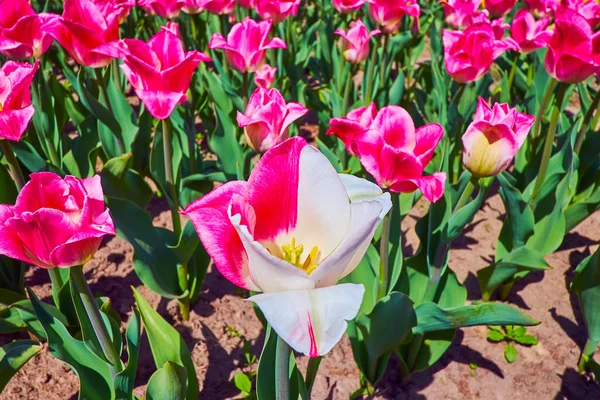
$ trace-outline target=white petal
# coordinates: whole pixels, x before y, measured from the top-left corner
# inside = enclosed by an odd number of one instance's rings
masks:
[[[249,273],[252,281],[262,292],[275,292],[293,290],[312,289],[315,285],[306,272],[296,267],[285,261],[271,255],[260,243],[255,241],[246,226],[240,225],[241,217],[239,214],[231,216],[231,207],[230,210],[230,218],[231,222],[237,231],[242,241],[247,255]]]
[[[276,333],[281,337],[296,351],[312,357],[323,355],[329,352],[340,340],[347,328],[347,320],[353,319],[357,314],[361,304],[364,293],[364,286],[356,284],[342,284],[329,287],[310,290],[292,291],[277,293],[267,293],[254,296],[249,299],[257,304]]]
[[[323,287],[335,285],[337,281],[352,272],[358,265],[366,252],[368,247],[381,220],[382,206],[378,201],[363,201],[351,204],[351,225],[348,234],[344,240],[340,245],[333,253],[320,263],[314,272],[310,276],[315,282],[317,287]]]
[[[352,175],[344,174],[338,174],[344,185],[351,202],[355,203],[374,200],[379,202],[382,206],[381,219],[385,216],[392,207],[391,197],[388,192],[384,194],[380,187],[377,185],[364,179]]]
[[[307,146],[302,149],[300,158],[298,192],[298,213],[296,229],[287,237],[277,240],[280,245],[288,243],[294,236],[297,244],[303,244],[306,254],[316,245],[320,251],[320,259],[325,258],[340,244],[347,233],[350,226],[350,202],[342,181],[329,161],[321,152],[312,146]]]

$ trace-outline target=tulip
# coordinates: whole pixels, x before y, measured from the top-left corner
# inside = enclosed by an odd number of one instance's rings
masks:
[[[277,89],[267,89],[259,87],[251,96],[244,114],[238,112],[237,117],[238,125],[243,128],[248,145],[257,153],[263,153],[288,138],[288,128],[293,122],[307,113],[308,111],[305,107],[298,103],[286,103],[283,97]]]
[[[105,16],[108,21],[118,20],[120,24],[124,22],[130,14],[130,10],[135,6],[135,0],[92,0],[100,10],[101,14]]]
[[[565,9],[569,9],[576,12],[584,17],[588,21],[592,28],[596,28],[600,21],[600,5],[595,1],[573,0],[563,0],[560,8]]]
[[[445,20],[449,26],[455,29],[464,29],[472,23],[472,18],[477,15],[483,15],[487,18],[483,11],[478,11],[481,4],[481,0],[447,0],[442,3],[444,8]]]
[[[230,14],[233,10],[235,6],[235,0],[186,0],[185,5],[183,8],[183,11],[189,14],[196,14],[203,10],[207,10],[211,13],[218,15],[223,15]]]
[[[462,137],[463,147],[463,164],[475,177],[489,177],[498,175],[507,168],[524,142],[534,122],[535,117],[519,112],[505,103],[501,104],[495,103],[492,109],[485,100],[480,96],[473,120]]]
[[[369,6],[369,12],[371,17],[382,29],[386,33],[392,33],[397,31],[405,14],[413,17],[418,17],[420,13],[420,8],[416,1],[410,0],[368,0]]]
[[[0,204],[0,254],[43,268],[63,268],[81,265],[88,261],[98,249],[104,235],[115,235],[115,229],[108,209],[105,210],[103,192],[99,175],[84,180],[68,175],[64,179],[53,173],[43,172],[31,174],[31,180],[24,187],[17,198],[15,205]]]
[[[503,53],[510,49],[518,49],[517,43],[512,38],[502,39],[500,33],[504,33],[504,25],[493,26],[491,23],[478,23],[470,26],[464,31],[443,30],[444,55],[446,68],[448,72],[454,80],[461,83],[465,83],[477,80],[486,74],[494,60]]]
[[[438,171],[431,176],[423,176],[424,169],[432,159],[435,148],[443,136],[443,128],[438,124],[428,124],[416,130],[411,116],[402,108],[398,106],[383,107],[376,115],[374,105],[356,110],[346,118],[332,120],[327,134],[334,134],[342,139],[350,153],[359,156],[362,165],[375,179],[380,187],[396,192],[408,193],[414,192],[418,187],[426,198],[434,203],[442,197],[444,190],[446,174]]]
[[[266,64],[256,71],[254,80],[257,87],[261,87],[267,89],[271,88],[274,82],[277,71],[277,67],[272,67]]]
[[[63,15],[58,25],[51,33],[78,64],[95,68],[106,67],[114,58],[97,50],[106,44],[118,41],[119,37],[119,21],[116,14],[110,12],[106,15],[102,14],[100,8],[90,0],[65,0]]]
[[[278,38],[269,39],[269,34],[273,21],[263,21],[257,22],[249,18],[245,18],[242,22],[238,23],[233,26],[226,39],[220,33],[215,33],[212,37],[209,44],[209,48],[214,49],[224,49],[226,60],[231,67],[241,72],[255,72],[266,62],[267,50],[277,48],[286,48],[285,42]]]
[[[182,8],[186,6],[186,0],[138,0],[138,5],[151,15],[157,15],[163,18],[170,19],[174,19],[178,17]]]
[[[355,64],[359,64],[363,62],[368,58],[369,52],[369,42],[371,38],[381,33],[381,31],[376,29],[369,33],[366,26],[358,19],[347,32],[340,30],[336,30],[334,33],[342,37],[340,43],[344,57],[350,62]]]
[[[563,9],[556,13],[554,32],[549,42],[549,46],[545,61],[545,66],[548,73],[557,80],[567,83],[579,83],[586,80],[600,68],[600,55],[597,51],[600,47],[600,32],[594,33],[587,20],[581,15],[569,9]]]
[[[0,70],[0,140],[6,139],[13,141],[19,141],[25,132],[30,121],[34,114],[34,108],[31,102],[30,86],[39,65],[39,60],[33,65],[26,63],[21,63],[9,61],[4,64]]]
[[[560,5],[560,0],[524,0],[527,9],[531,10],[543,15],[548,15],[552,13],[557,10]]]
[[[239,181],[229,182],[188,206],[184,212],[192,221],[204,246],[221,273],[234,284],[248,290],[264,292],[248,299],[256,303],[275,332],[295,350],[314,358],[328,353],[341,338],[347,327],[346,321],[355,318],[361,304],[364,292],[363,284],[335,284],[355,269],[365,253],[379,223],[391,207],[390,195],[382,193],[378,187],[364,179],[342,174],[338,175],[326,157],[300,137],[294,137],[273,148],[262,157],[252,172],[248,182]]]
[[[521,52],[528,53],[537,49],[540,48],[546,47],[552,35],[552,31],[546,29],[549,22],[549,18],[544,18],[536,21],[532,14],[525,9],[521,9],[516,14],[513,20],[511,31],[511,36],[517,43]]]
[[[300,4],[300,0],[255,0],[255,5],[256,11],[261,18],[266,20],[269,19],[276,23],[280,23],[290,16],[297,15]]]
[[[355,109],[349,112],[345,118],[334,118],[330,120],[330,127],[325,134],[330,135],[334,135],[340,138],[345,145],[348,152],[354,156],[358,156],[357,138],[370,128],[377,114],[376,104],[372,103],[368,106]]]
[[[366,2],[366,0],[333,0],[333,4],[336,9],[341,13],[345,14],[354,12],[360,9]]]
[[[257,0],[237,0],[238,4],[243,7],[249,9],[253,9],[255,6],[255,1]]]
[[[137,39],[125,39],[117,44],[103,47],[102,51],[115,57],[123,58],[122,70],[139,98],[154,117],[161,120],[167,119],[171,114],[176,106],[188,100],[186,94],[189,88],[192,76],[199,63],[212,60],[208,56],[195,50],[186,52],[179,37],[178,26],[175,22],[170,22],[146,43]]]
[[[485,9],[489,11],[490,15],[495,18],[501,17],[508,13],[515,5],[517,0],[484,0],[483,3]]]
[[[56,16],[48,14],[36,14],[29,4],[27,0],[6,0],[0,2],[0,53],[9,58],[20,60],[32,58],[37,58],[46,52],[51,44],[53,39],[49,32],[58,24]]]

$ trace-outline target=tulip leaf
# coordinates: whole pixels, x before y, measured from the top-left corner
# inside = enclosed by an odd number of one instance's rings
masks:
[[[135,300],[139,310],[143,325],[146,331],[155,363],[156,367],[160,368],[168,362],[174,363],[187,370],[187,390],[185,398],[188,400],[193,400],[197,399],[199,391],[198,383],[196,373],[189,349],[180,334],[154,310],[138,291],[132,288]]]
[[[0,394],[10,380],[19,370],[22,366],[26,364],[29,360],[43,349],[43,345],[37,341],[29,340],[19,340],[6,344],[0,348]]]
[[[44,329],[37,316],[31,301],[27,299],[25,299],[14,303],[8,308],[11,310],[11,317],[8,321],[19,321],[19,324],[24,323],[29,331],[37,337],[44,339],[46,339],[46,334]],[[67,325],[67,319],[57,308],[45,303],[40,303],[44,310],[62,323]],[[18,317],[12,313],[13,309],[18,312]]]
[[[571,290],[578,296],[581,309],[583,314],[587,329],[588,336],[592,341],[600,342],[600,314],[599,310],[600,304],[600,250],[596,250],[593,255],[588,257],[580,263],[576,270],[576,275],[571,284]]]
[[[138,366],[140,339],[141,331],[139,311],[134,307],[132,310],[132,314],[127,326],[126,333],[127,349],[128,357],[127,364],[123,370],[115,376],[114,382],[116,398],[118,400],[128,400],[133,399],[133,395],[134,383]]]
[[[144,178],[135,171],[128,168],[133,154],[130,153],[108,160],[101,171],[102,185],[105,196],[119,198],[129,200],[135,203],[142,209],[146,208],[153,194],[152,190]]]
[[[276,356],[277,348],[277,335],[273,330],[269,324],[266,329],[264,345],[258,364],[256,384],[256,392],[258,400],[268,400],[276,398],[275,387]]]
[[[47,312],[32,290],[28,289],[29,296],[34,309],[40,323],[45,331],[48,342],[48,347],[52,355],[68,364],[75,372],[79,378],[80,382],[79,399],[94,400],[106,400],[114,398],[112,378],[107,364],[103,362],[87,348],[84,343],[73,338],[69,333],[63,323]]]
[[[483,203],[487,189],[484,183],[479,188],[476,197],[467,204],[454,212],[452,214],[448,221],[448,225],[444,232],[443,241],[449,243],[459,237],[465,228],[466,225],[471,222],[475,215],[479,210]]]
[[[229,178],[236,178],[239,165],[244,163],[244,156],[242,148],[239,143],[237,132],[238,132],[237,124],[234,124],[228,113],[219,108],[217,105],[214,109],[216,115],[215,124],[210,132],[207,139],[211,149],[217,156],[223,171]]]
[[[173,362],[167,361],[162,368],[158,369],[151,377],[148,383],[146,394],[146,400],[183,400],[186,398],[187,372],[185,368]]]
[[[0,186],[2,189],[0,192],[0,204],[14,204],[18,193],[15,184],[10,175],[7,169],[0,163]]]
[[[181,182],[180,205],[184,208],[199,198],[213,190],[215,182],[221,182],[225,183],[227,179],[224,173],[220,172],[212,172],[214,173],[202,174],[195,174],[184,177]]]
[[[18,142],[12,142],[11,146],[18,158],[27,169],[32,172],[37,172],[42,171],[47,169],[47,164],[45,160],[38,152],[35,147],[31,145],[28,141],[22,140]]]
[[[352,283],[363,284],[365,291],[359,313],[369,314],[377,302],[379,284],[378,271],[380,258],[377,250],[373,245],[369,245],[367,252],[355,270],[342,280],[343,283]]]
[[[77,76],[77,77],[80,99],[83,105],[98,119],[100,123],[105,125],[114,135],[122,136],[122,132],[121,127],[115,115],[103,104],[96,99],[88,90],[85,84],[85,69],[81,68]]]

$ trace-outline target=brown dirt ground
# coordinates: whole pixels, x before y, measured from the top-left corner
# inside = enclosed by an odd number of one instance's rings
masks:
[[[417,374],[405,385],[397,377],[397,365],[393,359],[378,389],[377,399],[600,399],[600,388],[586,376],[579,375],[576,370],[577,359],[585,341],[585,332],[576,298],[567,291],[576,265],[593,250],[600,239],[600,213],[596,213],[567,236],[561,249],[546,259],[553,268],[543,273],[532,274],[517,284],[509,301],[543,323],[529,330],[539,338],[540,343],[532,348],[518,347],[518,360],[510,366],[503,358],[503,346],[486,342],[487,327],[479,327],[460,330],[447,354],[430,370]],[[131,265],[132,249],[126,242],[116,238],[108,241],[84,269],[93,292],[110,297],[124,320],[128,318],[133,301],[129,286],[134,285],[183,336],[192,353],[201,387],[200,399],[240,398],[231,380],[238,371],[252,369],[245,366],[241,340],[229,334],[227,327],[233,327],[252,343],[252,350],[258,357],[262,346],[263,332],[250,303],[241,298],[238,291],[215,270],[209,272],[199,301],[194,307],[190,321],[184,324],[177,315],[178,309],[176,302],[163,300],[142,286]],[[470,300],[481,299],[475,272],[489,263],[502,222],[503,204],[496,194],[488,200],[464,235],[454,243],[451,256],[451,266],[468,290]],[[29,362],[9,383],[2,394],[2,399],[76,399],[78,380],[68,367],[44,351]],[[345,337],[323,361],[313,392],[313,399],[348,399],[350,393],[359,388],[358,371],[354,364],[349,341]],[[155,369],[147,343],[144,338],[135,395],[143,396],[145,384]],[[51,299],[48,275],[42,269],[30,269],[25,283],[47,302]],[[404,223],[409,254],[416,248],[417,240],[412,226],[425,207],[417,207]],[[162,201],[153,201],[152,210],[157,225],[169,226],[170,218]],[[0,345],[23,335],[0,336]],[[306,368],[306,358],[300,357],[300,367]],[[473,376],[469,364],[478,366]]]

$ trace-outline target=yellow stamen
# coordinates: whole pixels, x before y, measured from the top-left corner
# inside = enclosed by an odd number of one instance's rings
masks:
[[[0,101],[0,113],[3,109],[3,105]]]
[[[304,250],[304,246],[302,244],[296,245],[295,237],[291,239],[291,244],[287,244],[282,246],[281,247],[283,254],[283,259],[296,267],[305,271],[309,276],[318,266],[316,262],[319,250],[317,246],[314,246],[304,262],[301,261],[301,256]]]

